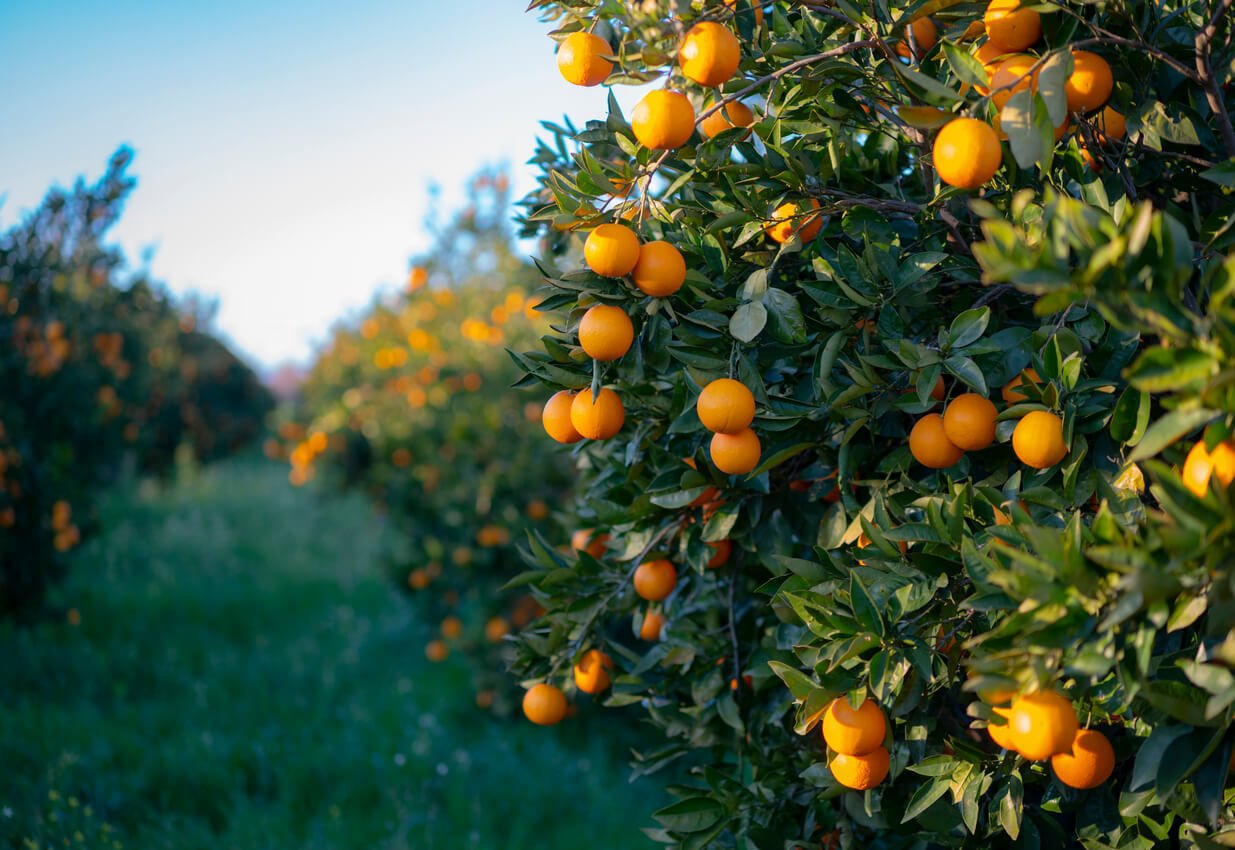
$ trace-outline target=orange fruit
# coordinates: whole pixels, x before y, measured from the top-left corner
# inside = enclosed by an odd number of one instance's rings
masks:
[[[602,304],[594,306],[587,310],[580,322],[578,333],[580,345],[587,354],[596,360],[604,362],[619,359],[629,350],[634,338],[634,327],[629,317],[624,310],[615,306]]]
[[[993,710],[996,715],[1003,718],[1004,722],[996,724],[993,720],[988,722],[987,729],[989,737],[1000,747],[1007,750],[1016,751],[1011,731],[1006,722],[1011,713],[1010,709],[994,708]]]
[[[834,778],[843,786],[855,790],[867,790],[880,784],[887,776],[890,766],[890,754],[881,746],[866,755],[854,756],[841,754],[836,756],[829,765]]]
[[[610,538],[608,534],[596,534],[593,529],[579,529],[574,532],[571,539],[571,547],[576,552],[585,552],[597,560],[603,557],[606,551],[606,545]]]
[[[739,381],[727,377],[710,382],[701,392],[696,403],[696,409],[700,420],[707,429],[715,433],[734,434],[749,428],[755,414],[755,399],[749,389]]]
[[[946,394],[946,385],[941,374],[932,390],[929,397],[937,401],[944,401]]]
[[[719,86],[733,77],[737,71],[741,57],[740,43],[735,35],[723,25],[715,22],[702,22],[693,26],[686,34],[678,52],[678,62],[685,77],[701,85],[711,87]]]
[[[665,241],[658,240],[645,243],[640,247],[638,260],[631,274],[636,287],[645,294],[656,297],[668,296],[678,291],[684,283],[686,274],[686,263],[680,251],[671,244]]]
[[[733,549],[732,541],[726,539],[721,541],[711,542],[706,544],[713,549],[713,554],[706,564],[707,569],[717,569],[725,564],[730,560]]]
[[[1038,72],[1032,70],[1039,58],[1028,54],[1015,54],[1002,60],[990,80],[991,86],[991,99],[998,111],[1002,109],[1015,92],[1025,90],[1036,91]]]
[[[485,627],[485,636],[488,641],[496,643],[501,641],[510,631],[510,624],[506,619],[500,616],[494,616],[487,621]]]
[[[553,685],[545,683],[540,683],[529,689],[525,694],[522,702],[522,706],[525,716],[533,723],[544,726],[554,725],[558,723],[566,716],[567,706],[565,696],[559,688]]]
[[[1048,690],[1024,695],[1013,701],[1008,716],[1008,724],[1015,749],[1025,758],[1036,761],[1044,760],[1056,754],[1070,752],[1078,727],[1077,715],[1070,701],[1056,691]]]
[[[719,470],[728,474],[746,474],[753,470],[758,464],[761,454],[761,446],[758,436],[749,427],[733,434],[715,433],[710,443],[710,455],[713,463]]]
[[[560,42],[557,52],[557,64],[560,72],[567,81],[575,85],[589,87],[597,85],[605,81],[613,69],[613,63],[604,57],[611,55],[612,51],[610,44],[602,38],[594,34],[583,32],[574,32]]]
[[[448,616],[442,620],[440,627],[440,631],[443,636],[449,639],[457,639],[462,633],[463,625],[460,619],[454,616]]]
[[[856,544],[857,549],[862,549],[870,546],[873,542],[865,532],[861,532]],[[902,554],[907,554],[908,548],[908,544],[905,540],[898,541],[898,547]],[[855,557],[855,559],[859,565],[866,566],[866,562]]]
[[[1227,439],[1216,445],[1211,453],[1207,448],[1204,440],[1199,440],[1187,454],[1181,473],[1184,485],[1199,498],[1203,498],[1207,495],[1211,478],[1215,478],[1224,489],[1235,479],[1235,440]]]
[[[1036,370],[1031,367],[1024,370],[1007,382],[1002,389],[1001,396],[1006,403],[1013,404],[1028,400],[1028,396],[1020,392],[1018,388],[1023,384],[1041,384],[1041,379]]]
[[[694,130],[695,113],[690,100],[680,92],[657,89],[646,94],[634,108],[631,114],[631,125],[637,140],[646,147],[657,151],[678,148],[689,140]]]
[[[428,642],[425,646],[424,652],[427,659],[432,662],[436,663],[444,661],[449,656],[449,649],[445,642],[441,640],[436,639]]]
[[[756,26],[761,25],[764,20],[764,13],[758,2],[752,2],[753,10],[753,15]],[[740,14],[743,12],[736,9],[737,0],[724,0],[724,5],[736,14]]]
[[[882,709],[871,699],[867,698],[857,710],[853,709],[844,697],[833,700],[826,711],[822,723],[822,734],[828,746],[838,753],[846,755],[864,755],[882,747],[886,734],[887,725]]]
[[[1003,47],[1005,52],[1022,51],[1038,41],[1042,34],[1042,27],[1039,12],[1020,8],[1020,0],[991,0],[985,11],[983,19],[988,39]]]
[[[635,232],[624,225],[612,223],[600,224],[589,233],[584,246],[584,256],[587,266],[596,274],[606,277],[621,277],[630,273],[636,265],[639,257],[640,249],[639,239]]]
[[[1064,85],[1068,111],[1087,113],[1103,108],[1113,91],[1113,78],[1110,66],[1101,56],[1088,51],[1074,50],[1072,54],[1074,69]]]
[[[1114,140],[1122,140],[1126,134],[1126,120],[1123,115],[1108,105],[1104,107],[1096,119],[1098,141],[1104,143]]]
[[[917,50],[912,54],[912,58],[921,58],[938,42],[938,28],[932,19],[928,17],[921,17],[909,24],[908,31],[912,33]],[[911,58],[911,50],[907,36],[896,45],[896,53],[900,56],[907,59]]]
[[[951,121],[940,130],[933,145],[933,159],[936,170],[941,180],[951,186],[968,189],[978,188],[991,179],[1002,164],[1002,151],[998,137],[994,130],[985,122],[971,118],[958,118]]]
[[[931,413],[923,416],[916,422],[909,435],[909,446],[911,454],[917,462],[931,469],[940,469],[949,467],[960,461],[964,451],[949,440],[945,429],[943,417],[936,413]]]
[[[771,217],[771,223],[765,227],[765,231],[774,241],[784,244],[796,235],[805,243],[815,239],[822,227],[822,218],[818,215],[803,215],[804,203],[788,202],[776,208]],[[812,198],[808,201],[811,208],[818,209],[820,205],[818,200]]]
[[[677,582],[676,568],[668,560],[660,559],[642,563],[636,570],[633,579],[636,593],[645,600],[652,601],[659,601],[668,597],[673,591]]]
[[[656,611],[648,610],[644,616],[639,631],[639,636],[642,640],[649,641],[656,641],[660,640],[665,623],[665,619],[663,615]]]
[[[966,451],[982,450],[992,444],[995,438],[995,422],[998,412],[994,404],[984,397],[976,393],[965,393],[952,400],[943,412],[943,422],[945,434],[950,441],[959,448]]]
[[[580,691],[595,695],[608,689],[611,683],[610,672],[614,667],[612,659],[609,655],[597,649],[591,649],[584,653],[574,666],[574,678],[576,686]]]
[[[620,431],[625,419],[625,412],[621,400],[614,391],[608,388],[602,388],[594,404],[590,387],[586,388],[574,397],[571,407],[571,423],[579,434],[588,439],[602,440],[611,438]]]
[[[1104,783],[1112,775],[1115,760],[1113,748],[1106,736],[1096,730],[1082,729],[1076,732],[1069,752],[1055,754],[1051,758],[1051,766],[1056,776],[1063,785],[1078,789],[1093,789]]]
[[[555,441],[565,444],[572,444],[579,441],[582,437],[575,428],[571,421],[571,410],[574,394],[567,390],[560,390],[548,399],[542,411],[542,424],[547,434]]]
[[[997,71],[1002,58],[1008,53],[1003,47],[988,39],[975,51],[974,55],[982,64],[989,84],[989,82]],[[984,95],[988,93],[989,88],[974,86],[978,93]]]
[[[707,138],[711,138],[727,130],[739,127],[749,128],[754,122],[754,114],[750,107],[738,100],[727,104],[706,117],[699,125],[700,132]]]
[[[1044,469],[1060,462],[1069,453],[1063,438],[1063,423],[1061,418],[1052,413],[1044,411],[1033,411],[1020,420],[1013,431],[1012,443],[1015,454],[1025,465],[1038,469]]]

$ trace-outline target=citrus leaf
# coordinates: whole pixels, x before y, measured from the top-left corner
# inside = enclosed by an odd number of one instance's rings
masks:
[[[1206,424],[1218,415],[1218,411],[1201,408],[1173,411],[1160,418],[1149,427],[1135,449],[1128,457],[1128,462],[1137,462],[1154,456],[1186,435]]]

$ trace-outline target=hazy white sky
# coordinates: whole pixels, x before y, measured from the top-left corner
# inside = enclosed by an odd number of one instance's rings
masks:
[[[175,2],[124,0],[0,0],[0,49],[7,83],[0,107],[0,225],[7,225],[38,202],[49,185],[99,175],[109,155],[122,142],[135,147],[138,187],[115,233],[135,264],[144,248],[154,248],[152,271],[178,291],[193,289],[222,300],[218,324],[238,347],[261,365],[307,358],[334,318],[367,302],[376,288],[403,282],[409,256],[426,244],[422,226],[428,184],[440,183],[448,207],[460,203],[464,179],[482,163],[510,162],[519,193],[532,186],[527,160],[543,119],[599,117],[605,110],[605,90],[571,87],[557,73],[548,29],[518,0],[474,0],[468,3],[412,0],[314,0]]]

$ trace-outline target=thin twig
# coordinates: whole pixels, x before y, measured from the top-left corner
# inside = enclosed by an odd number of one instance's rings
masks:
[[[1218,128],[1228,155],[1235,158],[1235,132],[1210,61],[1210,46],[1217,32],[1219,21],[1229,13],[1233,0],[1220,0],[1215,5],[1213,14],[1205,27],[1196,35],[1195,42],[1196,55],[1195,60],[1197,73],[1206,93],[1206,99],[1215,117]]]

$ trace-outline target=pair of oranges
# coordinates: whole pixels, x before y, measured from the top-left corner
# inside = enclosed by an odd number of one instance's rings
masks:
[[[603,277],[620,278],[629,275],[637,288],[643,293],[655,297],[665,297],[678,291],[684,283],[686,275],[686,263],[680,251],[670,243],[659,240],[641,244],[637,234],[627,226],[614,223],[605,223],[593,229],[584,243],[584,257],[586,265],[595,273]]]
[[[583,439],[602,440],[613,438],[621,429],[625,420],[625,410],[622,401],[614,391],[608,388],[602,388],[593,401],[592,389],[586,388],[579,393],[563,390],[556,393],[547,401],[542,411],[542,424],[547,434],[558,443],[573,444]]]
[[[525,693],[522,703],[523,714],[534,724],[545,726],[556,725],[566,717],[569,705],[561,688],[549,683],[537,683]],[[611,686],[611,674],[614,668],[614,662],[608,654],[598,649],[592,648],[583,653],[574,665],[573,674],[576,687],[579,691],[593,695],[601,694]]]
[[[1053,771],[1061,783],[1074,789],[1092,789],[1104,783],[1114,771],[1115,758],[1113,748],[1106,736],[1095,730],[1081,728],[1074,706],[1065,696],[1054,690],[1044,690],[1013,698],[1008,708],[993,707],[994,714],[1004,723],[988,723],[988,734],[997,745],[1033,761],[1050,760]]]
[[[760,440],[751,427],[755,413],[755,399],[750,390],[738,380],[723,378],[711,382],[703,389],[696,403],[696,410],[702,424],[714,434],[710,443],[710,454],[713,464],[720,470],[728,474],[747,474],[758,465],[762,452]]]
[[[884,745],[887,734],[886,719],[881,708],[868,698],[855,710],[845,698],[836,698],[825,710],[822,722],[822,733],[827,746],[835,753],[828,765],[837,783],[854,790],[866,790],[876,787],[887,777],[890,766],[890,754]]]

